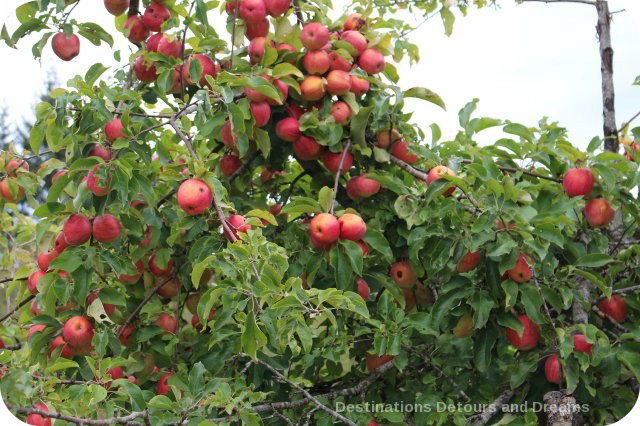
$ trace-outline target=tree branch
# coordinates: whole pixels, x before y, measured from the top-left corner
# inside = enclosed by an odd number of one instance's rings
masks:
[[[8,318],[12,315],[23,306],[28,303],[35,298],[35,295],[30,295],[25,299],[21,301],[18,305],[9,311],[4,315],[0,318],[0,322],[2,322]]]
[[[489,406],[489,407],[476,415],[472,416],[469,420],[475,419],[472,424],[474,426],[481,426],[487,424],[491,419],[494,415],[501,411],[503,405],[507,403],[513,396],[515,392],[511,389],[507,389],[492,403]]]
[[[520,172],[526,175],[555,182],[557,183],[561,183],[564,181],[560,178],[558,178],[551,176],[543,175],[538,173],[532,172],[525,169],[518,168],[505,166],[496,165],[497,168],[502,171],[507,172],[515,173]],[[468,164],[472,164],[474,161],[467,159],[463,159],[461,163]]]
[[[149,414],[147,410],[138,412],[133,412],[125,416],[114,417],[106,419],[96,419],[80,418],[62,414],[42,410],[35,408],[28,408],[18,407],[5,402],[6,407],[17,413],[26,415],[35,414],[48,418],[59,419],[79,425],[102,426],[102,425],[106,426],[114,424],[130,424],[131,421],[138,418],[148,419]]]
[[[617,152],[619,148],[616,125],[615,114],[615,105],[614,101],[615,97],[613,77],[613,49],[611,45],[610,20],[610,16],[607,1],[600,0],[596,0],[595,4],[598,16],[597,27],[597,32],[599,40],[599,47],[601,62],[602,94],[603,112],[603,130],[605,141],[605,149],[613,152]]]
[[[522,3],[527,2],[533,2],[554,3],[578,3],[587,4],[593,6],[597,3],[593,0],[518,0]]]

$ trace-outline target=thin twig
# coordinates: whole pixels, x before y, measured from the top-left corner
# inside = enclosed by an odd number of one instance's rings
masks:
[[[592,305],[592,309],[596,314],[602,318],[607,320],[619,330],[626,333],[630,333],[629,329],[625,327],[607,313],[601,310],[598,306],[594,305]],[[636,341],[640,340],[640,339],[635,339]]]
[[[18,305],[9,311],[4,315],[0,318],[0,322],[2,322],[8,318],[12,315],[23,306],[30,302],[31,300],[35,298],[35,295],[30,295],[25,299],[21,301]]]
[[[344,163],[346,155],[348,154],[351,147],[351,141],[349,140],[346,145],[343,149],[339,164],[335,176],[333,190],[333,196],[331,205],[330,212],[333,216],[335,206],[336,198],[338,193],[339,185],[339,181]]]
[[[495,414],[501,411],[503,405],[507,403],[514,395],[514,390],[510,389],[507,389],[491,404],[484,410],[476,415],[472,416],[468,421],[474,420],[472,424],[474,426],[481,426],[487,424]]]
[[[526,2],[533,2],[552,3],[580,3],[587,4],[593,6],[596,4],[594,0],[518,0],[523,3]]]
[[[79,425],[84,425],[97,426],[117,424],[128,424],[133,420],[137,418],[148,418],[148,411],[146,410],[139,412],[133,412],[126,416],[114,417],[107,419],[96,419],[80,418],[53,412],[46,411],[32,407],[28,408],[18,407],[5,402],[5,405],[10,409],[15,411],[16,413],[29,415],[30,414],[37,414],[43,417],[62,420]]]
[[[515,173],[520,172],[526,175],[552,181],[557,183],[561,183],[564,181],[560,178],[558,178],[551,176],[543,175],[538,173],[532,172],[525,169],[518,168],[505,166],[495,165],[499,170],[509,172]],[[474,161],[467,159],[463,159],[461,163],[468,164],[472,164]]]
[[[640,117],[640,111],[638,111],[635,115],[628,120],[622,123],[619,132],[623,132],[629,125],[632,122],[637,118]]]

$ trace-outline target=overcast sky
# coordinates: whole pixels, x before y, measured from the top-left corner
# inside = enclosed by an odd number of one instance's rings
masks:
[[[508,119],[534,126],[542,116],[546,116],[566,127],[574,144],[585,147],[589,140],[602,132],[599,56],[595,29],[596,17],[595,8],[582,4],[559,4],[529,3],[516,6],[512,1],[504,0],[501,9],[470,10],[468,16],[457,20],[451,37],[445,37],[439,18],[431,19],[411,36],[420,45],[421,62],[412,68],[402,63],[399,68],[402,87],[423,86],[435,91],[446,101],[447,112],[422,101],[411,102],[410,107],[415,110],[414,121],[425,128],[434,121],[442,127],[444,138],[453,138],[457,130],[457,111],[473,98],[480,98],[477,115]],[[115,65],[111,49],[106,45],[96,47],[81,38],[81,55],[68,63],[61,61],[46,46],[41,63],[33,59],[31,53],[31,40],[21,40],[18,51],[0,44],[0,53],[4,66],[0,68],[0,100],[10,105],[13,119],[28,114],[48,70],[54,67],[62,83],[77,73],[83,74],[92,63],[100,61],[107,65]],[[618,124],[634,115],[640,108],[640,87],[631,85],[636,75],[640,74],[640,3],[636,0],[610,0],[610,11],[627,10],[615,14],[612,27],[617,120]],[[73,16],[81,20],[91,20],[100,24],[110,31],[114,31],[113,19],[106,13],[96,13],[96,0],[81,2]],[[12,31],[16,26],[13,11],[23,0],[3,0],[0,4],[0,20],[9,23]],[[124,37],[115,35],[116,44],[126,58],[130,48]],[[496,134],[489,131],[481,140],[486,144],[496,139]]]

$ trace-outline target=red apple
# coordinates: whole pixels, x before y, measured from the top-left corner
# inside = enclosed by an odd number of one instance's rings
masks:
[[[200,320],[197,314],[194,314],[191,321],[192,326],[198,330],[199,331],[203,329],[203,328],[206,323],[203,325],[200,321]],[[216,310],[211,310],[208,316],[208,321],[212,320],[216,312]]]
[[[102,216],[96,216],[93,221],[92,232],[94,239],[99,242],[105,243],[109,243],[120,238],[122,225],[116,217],[107,213]]]
[[[533,349],[537,345],[540,335],[540,329],[538,325],[532,322],[530,318],[524,314],[518,317],[519,321],[524,325],[524,329],[521,337],[515,330],[506,327],[506,335],[510,344],[519,350],[526,351]]]
[[[442,175],[456,176],[455,172],[446,166],[439,165],[432,168],[428,173],[426,181],[428,185],[429,185],[436,180],[440,179]],[[443,192],[443,196],[448,196],[456,189],[455,185],[452,185]]]
[[[149,259],[149,269],[153,275],[158,276],[167,276],[171,273],[172,269],[173,263],[171,259],[168,260],[167,264],[164,268],[159,266],[156,262],[156,255],[152,254]]]
[[[248,47],[248,52],[250,59],[250,63],[253,65],[259,63],[262,59],[264,55],[265,51],[265,47],[267,43],[273,47],[273,41],[269,40],[264,37],[256,37],[252,39]]]
[[[456,267],[456,272],[461,273],[468,272],[476,268],[479,263],[480,255],[479,251],[471,252],[469,249],[460,259]]]
[[[107,11],[114,16],[118,16],[122,14],[128,10],[130,4],[130,0],[104,0],[104,4]]]
[[[162,286],[158,289],[156,293],[162,298],[169,299],[177,295],[182,285],[178,278],[173,278],[167,282]],[[164,277],[158,277],[155,281],[154,286],[156,286],[164,282]]]
[[[142,18],[144,25],[151,31],[156,32],[160,32],[162,24],[170,18],[171,14],[168,8],[160,4],[151,4],[146,8]]]
[[[137,15],[135,15],[128,18],[123,27],[128,38],[130,42],[135,43],[139,43],[145,40],[149,37],[150,31],[145,25],[141,17]]]
[[[191,79],[190,68],[191,61],[195,60],[199,62],[202,70],[197,84],[202,87],[208,86],[206,76],[210,76],[215,79],[219,72],[219,68],[213,60],[213,59],[204,54],[196,54],[191,56],[191,58],[186,61],[182,69],[183,79],[188,84],[194,84]]]
[[[40,279],[45,275],[45,272],[44,272],[40,270],[33,272],[28,278],[27,283],[27,287],[29,291],[32,295],[38,294],[37,284]]]
[[[54,184],[58,179],[60,177],[68,173],[68,170],[64,169],[63,169],[61,170],[60,170],[54,174],[51,180],[52,184]]]
[[[330,70],[338,70],[348,72],[353,68],[353,63],[346,59],[336,52],[332,51],[333,52],[329,52],[330,66]]]
[[[45,325],[41,324],[35,324],[30,327],[26,335],[25,336],[25,341],[29,342],[30,337],[36,333],[42,331],[46,328]]]
[[[265,18],[267,13],[265,4],[263,0],[240,0],[239,12],[241,17],[248,23],[256,24],[262,22]]]
[[[58,335],[51,343],[48,351],[46,356],[50,357],[54,350],[62,345],[63,348],[60,354],[61,357],[69,359],[73,357],[74,351],[70,347],[65,341],[62,335]]]
[[[70,245],[76,246],[84,244],[91,238],[92,230],[91,222],[89,220],[86,216],[79,214],[73,214],[65,222],[63,226],[63,232],[65,241]]]
[[[321,75],[325,73],[329,70],[330,64],[330,59],[328,53],[323,50],[314,50],[306,53],[303,57],[303,66],[306,71],[310,74]]]
[[[340,238],[342,239],[356,241],[360,240],[364,235],[367,229],[366,224],[360,216],[350,213],[344,213],[338,220],[340,224]]]
[[[270,119],[271,115],[271,106],[266,102],[250,102],[249,105],[252,117],[254,118],[256,128],[257,127],[262,127],[268,123]]]
[[[224,145],[232,148],[236,146],[235,138],[232,131],[231,122],[227,120],[220,131],[220,136],[222,141]]]
[[[177,198],[178,204],[187,215],[197,215],[202,213],[211,205],[213,198],[213,194],[209,186],[203,180],[194,178],[183,181],[177,192]]]
[[[302,30],[300,34],[300,39],[304,47],[309,50],[317,50],[323,48],[329,41],[330,35],[327,27],[321,24],[316,22],[312,22],[305,25]]]
[[[586,337],[582,334],[574,334],[573,337],[574,348],[574,352],[583,352],[590,356],[591,354],[591,348],[593,347],[593,343],[587,342]]]
[[[268,14],[275,18],[280,16],[284,14],[291,6],[290,0],[263,0]]]
[[[257,102],[263,102],[267,101],[268,97],[262,93],[254,89],[244,86],[243,90],[246,96],[250,101]],[[265,75],[263,75],[259,76],[265,80],[265,81],[270,82],[269,78]]]
[[[43,252],[38,254],[37,262],[39,269],[44,272],[48,271],[51,261],[58,257],[59,253],[55,250],[52,250],[46,253]]]
[[[301,160],[308,161],[317,159],[322,155],[323,147],[317,143],[314,138],[302,135],[293,143],[293,150],[297,158]]]
[[[78,56],[80,49],[80,41],[78,36],[74,34],[67,38],[64,32],[59,32],[52,37],[52,48],[55,54],[61,59],[65,61],[69,61]]]
[[[54,250],[58,252],[58,253],[62,253],[66,248],[70,246],[70,245],[67,241],[64,235],[64,232],[60,232],[54,241]]]
[[[158,41],[157,48],[157,52],[163,54],[168,57],[181,58],[182,56],[182,45],[180,39],[174,36],[168,36],[167,34],[163,34],[163,35]],[[180,77],[180,73],[178,70],[178,77]]]
[[[93,156],[101,158],[106,162],[110,161],[112,157],[111,151],[107,148],[106,148],[101,145],[97,145],[89,152],[89,156]]]
[[[380,189],[380,183],[375,180],[367,178],[368,173],[366,173],[361,175],[353,177],[346,183],[346,193],[352,200],[357,201],[371,196],[377,193]]]
[[[44,417],[38,414],[29,414],[26,419],[26,423],[29,425],[38,426],[51,426],[52,423],[51,418]],[[47,406],[43,403],[38,403],[34,405],[36,409],[47,412],[49,411]]]
[[[155,326],[156,325],[164,330],[169,333],[176,333],[178,329],[178,320],[173,316],[167,313],[163,312],[158,317],[155,322]]]
[[[390,269],[390,275],[393,281],[400,287],[404,289],[410,289],[416,284],[417,278],[409,262],[407,261],[401,261],[393,264]]]
[[[269,33],[270,28],[270,24],[268,19],[264,19],[264,20],[258,23],[246,23],[246,30],[245,35],[248,40],[252,40],[257,37],[267,37]]]
[[[220,168],[223,174],[228,177],[232,176],[242,165],[242,163],[238,156],[234,154],[228,154],[223,156],[220,162]]]
[[[545,376],[548,382],[553,383],[559,384],[561,377],[561,367],[558,355],[557,354],[553,354],[547,358],[544,365]]]
[[[226,219],[226,221],[232,232],[235,239],[239,239],[239,233],[246,233],[247,230],[252,229],[251,225],[245,224],[246,220],[244,216],[235,214],[237,215],[233,215]],[[224,233],[228,240],[232,240],[231,235],[225,231]]]
[[[382,355],[382,356],[367,354],[365,358],[366,367],[369,372],[371,372],[381,366],[393,360],[394,357],[389,355]]]
[[[385,67],[385,62],[384,55],[379,51],[375,49],[370,48],[364,50],[360,55],[358,59],[358,64],[360,68],[366,72],[371,75],[376,74],[383,71]]]
[[[343,101],[335,101],[332,105],[331,114],[337,124],[344,124],[348,122],[351,116],[351,110],[347,103]]]
[[[7,178],[0,181],[0,196],[10,202],[15,203],[19,201],[24,197],[25,193],[23,187],[17,184],[17,178]],[[11,188],[17,188],[17,190],[12,193]]]
[[[317,101],[323,98],[325,94],[325,85],[322,77],[313,75],[305,78],[300,85],[301,94],[303,99],[307,101]]]
[[[605,199],[601,198],[597,198],[588,201],[584,208],[584,214],[588,223],[593,227],[602,228],[606,227],[610,223],[616,213],[611,207],[610,203]]]
[[[133,284],[137,282],[142,275],[143,269],[144,267],[142,261],[138,260],[135,265],[135,268],[138,272],[134,274],[130,275],[125,274],[121,274],[118,276],[118,280],[126,284]]]
[[[341,226],[339,220],[331,214],[327,213],[320,213],[313,218],[310,223],[309,232],[310,237],[314,239],[319,243],[324,245],[333,243],[333,242],[337,241],[340,236],[341,230]]]
[[[123,346],[130,346],[133,342],[131,336],[132,332],[136,329],[133,325],[127,325],[124,329],[124,330],[120,335],[119,340]]]
[[[415,154],[412,154],[409,150],[407,141],[402,140],[393,145],[392,150],[393,155],[399,159],[409,164],[416,163],[419,157]]]
[[[115,310],[115,305],[107,303],[103,303],[103,307],[105,311],[105,312],[108,316],[112,316],[114,314]],[[93,303],[97,298],[98,300],[98,294],[92,292],[87,295],[85,304],[87,307]]]
[[[327,82],[326,89],[331,95],[336,95],[341,96],[347,93],[351,88],[351,77],[348,72],[340,70],[333,70],[328,73],[326,78]]]
[[[105,125],[104,130],[105,138],[112,144],[116,139],[121,138],[126,138],[122,131],[123,125],[119,118],[115,118],[109,122]]]
[[[156,389],[158,395],[165,395],[169,392],[170,388],[168,381],[169,377],[173,376],[173,373],[167,373],[160,378],[157,383]]]
[[[62,336],[71,348],[86,348],[90,346],[94,335],[94,327],[87,317],[81,316],[75,316],[68,319],[63,326]]]
[[[402,135],[396,129],[392,128],[386,128],[378,132],[377,137],[377,146],[383,149],[387,149],[389,146],[401,141],[402,139]]]
[[[370,87],[370,82],[364,78],[352,74],[351,79],[351,91],[357,96],[362,96],[368,92]]]
[[[36,316],[41,314],[41,310],[38,303],[36,299],[33,299],[30,305],[30,314],[31,312],[32,316]]]
[[[301,133],[299,128],[300,124],[298,120],[292,117],[286,117],[278,122],[276,125],[275,131],[278,137],[285,141],[290,142],[294,142],[300,137]]]
[[[360,55],[366,50],[368,42],[363,34],[358,31],[349,30],[343,32],[340,37],[340,41],[345,41],[353,46],[357,53],[356,56]]]
[[[618,322],[624,322],[626,318],[627,310],[627,304],[623,297],[619,295],[612,295],[610,299],[602,300],[598,303],[599,308]]]
[[[366,301],[368,298],[370,293],[370,289],[368,283],[362,278],[358,278],[357,283],[358,290],[358,294]]]
[[[591,192],[594,185],[594,176],[590,169],[586,168],[574,168],[567,171],[563,179],[563,186],[566,193],[569,197],[582,196],[587,197]]]
[[[523,283],[531,279],[533,275],[532,266],[533,263],[531,257],[523,253],[520,253],[515,265],[515,266],[507,271],[507,276],[517,283]]]
[[[104,163],[100,163],[95,166],[86,176],[86,184],[88,189],[96,196],[103,196],[107,195],[110,189],[111,177],[110,173],[107,170],[106,175],[106,179],[102,177],[100,171],[100,167],[109,167]]]
[[[18,172],[28,172],[30,168],[28,163],[24,160],[19,160],[11,159],[7,164],[5,169],[8,175],[13,177],[17,176]]]
[[[344,24],[343,25],[343,29],[348,31],[349,30],[357,30],[364,26],[365,22],[365,21],[360,13],[351,13],[346,19]]]
[[[330,151],[326,151],[322,156],[322,160],[325,166],[329,171],[333,173],[337,173],[340,166],[340,162],[344,152],[336,153]],[[341,168],[342,172],[346,172],[352,167],[353,159],[352,155],[348,152],[344,154],[344,160]]]

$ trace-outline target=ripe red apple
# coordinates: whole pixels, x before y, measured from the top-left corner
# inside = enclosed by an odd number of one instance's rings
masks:
[[[86,216],[79,214],[72,214],[64,223],[62,232],[63,232],[65,241],[70,245],[76,246],[84,244],[91,238],[92,230],[92,224]]]
[[[334,51],[330,52],[329,51],[330,67],[331,70],[339,70],[343,71],[348,72],[353,68],[353,63],[348,60],[340,55],[339,53]]]
[[[357,283],[358,290],[358,294],[366,301],[368,298],[370,293],[370,289],[368,283],[362,278],[358,278]]]
[[[211,204],[213,199],[213,194],[210,188],[203,180],[194,178],[183,181],[177,192],[177,198],[178,204],[187,215],[195,215],[203,213]]]
[[[351,77],[348,72],[340,70],[333,70],[328,73],[326,78],[327,82],[326,89],[331,95],[336,95],[341,96],[347,93],[351,88]]]
[[[344,41],[352,45],[357,52],[356,56],[360,55],[366,50],[368,42],[363,34],[358,31],[350,30],[343,32],[340,37],[340,40]]]
[[[366,224],[363,219],[359,216],[351,213],[345,213],[338,219],[340,226],[340,238],[342,239],[356,241],[360,240],[364,235],[367,229]]]
[[[456,176],[455,172],[446,166],[439,165],[432,168],[428,173],[426,182],[429,186],[433,181],[440,179],[444,175]],[[448,196],[456,189],[455,185],[448,188],[443,192],[443,196]]]
[[[226,221],[230,228],[236,240],[239,238],[239,233],[246,233],[247,230],[252,229],[251,225],[245,223],[247,219],[241,215],[235,214],[226,219]],[[232,240],[231,235],[225,231],[224,233],[228,240]]]
[[[30,314],[31,312],[32,316],[36,316],[41,314],[41,310],[39,305],[36,299],[33,299],[30,305]]]
[[[273,85],[280,91],[282,100],[281,102],[277,100],[271,98],[267,98],[266,100],[271,106],[281,105],[287,100],[288,96],[289,86],[281,80],[280,79],[276,79],[273,81]]]
[[[67,241],[64,235],[64,232],[60,232],[54,241],[54,250],[58,252],[58,253],[62,253],[66,248],[70,246],[70,245]]]
[[[303,66],[306,71],[310,74],[321,75],[325,73],[329,70],[330,64],[330,60],[329,55],[326,51],[322,50],[314,50],[306,53],[303,57]]]
[[[220,131],[220,136],[222,141],[224,145],[232,148],[236,146],[236,142],[232,131],[231,122],[227,120]]]
[[[234,154],[228,154],[223,156],[220,162],[220,168],[222,172],[225,176],[229,177],[239,169],[242,165],[242,163],[238,156]]]
[[[30,168],[28,163],[24,160],[19,160],[11,159],[7,164],[5,169],[8,175],[13,177],[17,176],[18,172],[28,172]]]
[[[52,49],[55,54],[61,59],[65,61],[69,61],[78,56],[80,49],[80,41],[78,36],[74,34],[67,38],[64,32],[59,32],[52,37]]]
[[[167,373],[160,378],[157,383],[156,389],[158,395],[165,395],[169,392],[170,388],[168,381],[169,377],[173,376],[173,373]]]
[[[58,347],[62,346],[63,348],[60,354],[61,357],[69,359],[73,357],[74,352],[68,343],[66,343],[62,335],[58,335],[51,343],[48,351],[46,356],[50,357],[54,350]]]
[[[330,151],[326,151],[322,156],[322,160],[325,166],[329,171],[333,173],[337,173],[340,166],[340,162],[342,158],[343,152],[335,153]],[[352,155],[348,151],[344,156],[344,160],[341,168],[342,172],[346,172],[352,167],[353,159]]]
[[[516,331],[510,328],[506,327],[506,335],[508,340],[511,345],[522,351],[527,351],[532,349],[537,345],[540,335],[540,329],[538,325],[531,321],[531,319],[526,315],[522,315],[517,318],[523,324],[524,328],[521,338]]]
[[[310,223],[309,232],[310,237],[314,239],[319,243],[324,245],[333,243],[333,242],[337,241],[340,236],[341,230],[341,226],[339,220],[331,214],[327,213],[320,213],[313,218]]]
[[[561,377],[561,367],[558,355],[557,354],[553,354],[547,358],[544,365],[545,376],[548,382],[553,383],[559,384]]]
[[[598,304],[599,308],[618,322],[624,322],[626,318],[627,310],[627,304],[623,297],[619,295],[612,295],[610,299],[601,300]]]
[[[256,24],[262,22],[266,17],[267,12],[265,4],[263,0],[240,0],[239,10],[240,16],[248,23]]]
[[[199,331],[201,331],[206,323],[206,321],[204,325],[201,323],[199,318],[197,314],[194,314],[191,321],[192,326],[198,330]],[[208,320],[207,322],[212,320],[216,312],[216,310],[211,310],[208,316]]]
[[[38,414],[29,414],[26,419],[26,423],[29,425],[38,426],[51,426],[52,423],[51,418],[44,417]],[[47,412],[49,411],[47,405],[43,403],[38,403],[34,405],[34,408]]]
[[[248,47],[248,52],[250,59],[250,63],[253,65],[261,62],[265,52],[265,47],[267,43],[273,47],[273,42],[264,37],[256,37],[252,39]]]
[[[401,141],[402,139],[402,135],[396,129],[388,128],[387,129],[383,129],[379,131],[376,138],[378,143],[378,147],[386,150],[389,146]]]
[[[366,173],[361,175],[353,177],[347,182],[346,186],[346,190],[347,194],[352,200],[357,201],[362,199],[367,198],[377,193],[380,189],[380,183],[375,180],[367,178],[368,174]]]
[[[101,163],[96,165],[86,176],[86,184],[88,189],[96,196],[104,196],[108,194],[110,187],[111,179],[111,175],[107,170],[106,175],[106,180],[101,176],[100,169],[102,167],[108,167],[105,163]]]
[[[305,112],[303,108],[298,105],[294,104],[290,104],[285,106],[285,110],[286,110],[290,117],[296,118],[298,121],[301,117]]]
[[[178,320],[173,316],[167,313],[163,312],[158,317],[155,322],[155,326],[156,325],[164,330],[169,333],[176,333],[178,329]]]
[[[300,137],[301,133],[299,128],[300,124],[298,120],[292,117],[286,117],[278,122],[276,125],[275,131],[278,137],[285,141],[290,142],[294,142]]]
[[[116,240],[120,237],[122,225],[116,217],[107,213],[102,216],[96,216],[93,221],[92,234],[96,241],[104,243],[109,243]]]
[[[358,59],[358,63],[359,67],[367,73],[371,75],[376,74],[383,71],[385,67],[385,62],[384,55],[379,51],[375,49],[370,48],[364,50],[360,55]]]
[[[243,90],[247,98],[251,101],[258,102],[262,102],[267,101],[268,97],[262,93],[254,89],[244,86]],[[260,77],[269,82],[269,78],[265,75],[261,75]]]
[[[348,122],[351,116],[351,110],[349,106],[346,102],[342,101],[335,101],[332,105],[331,114],[337,124],[344,124]]]
[[[191,79],[190,72],[190,67],[191,61],[195,60],[199,62],[202,70],[198,81],[198,85],[202,87],[208,86],[206,76],[210,76],[215,79],[219,72],[219,66],[217,66],[213,59],[208,56],[204,54],[195,54],[190,57],[185,63],[182,69],[183,79],[189,84],[194,84]]]
[[[48,271],[51,261],[57,258],[59,254],[56,250],[52,250],[46,253],[44,252],[38,254],[37,260],[37,264],[40,270],[44,272]]]
[[[157,290],[157,294],[162,298],[168,299],[173,297],[177,295],[181,287],[181,281],[177,278],[173,278],[167,282],[161,287]],[[164,277],[157,277],[154,284],[156,286],[160,284],[164,281]]]
[[[610,203],[605,198],[597,198],[588,201],[584,208],[584,214],[587,221],[592,227],[603,228],[609,224],[615,215],[615,211],[611,207]]]
[[[246,23],[246,30],[245,35],[248,40],[252,40],[257,37],[267,37],[270,29],[270,24],[268,20],[269,19],[265,19],[259,23],[251,24],[253,23]]]
[[[268,123],[271,115],[271,106],[266,102],[250,102],[249,105],[252,117],[254,118],[256,128],[257,127],[262,127]]]
[[[81,316],[75,316],[68,319],[65,323],[62,330],[62,336],[65,342],[73,348],[86,348],[90,346],[94,335],[94,329],[93,325],[87,317]]]
[[[304,26],[300,34],[300,39],[304,47],[309,50],[317,50],[323,48],[329,41],[330,37],[328,27],[316,22],[311,22]]]
[[[62,176],[68,173],[68,170],[64,169],[60,170],[54,174],[51,180],[52,184],[53,184]]]
[[[115,305],[107,303],[103,303],[103,305],[105,312],[108,316],[112,316],[114,314],[115,310]],[[85,303],[87,307],[93,303],[97,298],[98,300],[98,294],[92,292],[87,295],[87,297]]]
[[[351,91],[357,96],[362,96],[368,92],[370,87],[370,82],[364,78],[352,74],[351,79]]]
[[[367,354],[365,358],[366,367],[369,372],[371,372],[381,366],[393,360],[394,357],[389,355],[382,355],[382,356]]]
[[[43,331],[46,327],[42,324],[35,324],[30,327],[25,336],[25,341],[27,341],[28,342],[30,337],[36,333],[39,332]]]
[[[123,346],[129,346],[133,343],[131,335],[135,328],[133,325],[127,325],[122,333],[119,338],[120,341]]]
[[[365,22],[365,21],[360,13],[351,13],[346,19],[344,24],[343,25],[343,29],[348,31],[349,30],[357,30],[364,26]]]
[[[105,125],[104,130],[105,137],[109,142],[113,143],[116,139],[121,138],[126,138],[122,131],[123,125],[120,118],[115,118],[109,122]]]
[[[305,78],[300,85],[301,94],[303,99],[307,101],[317,101],[323,98],[325,94],[325,85],[322,77],[313,75]]]
[[[266,7],[267,13],[271,16],[275,18],[280,16],[284,14],[291,6],[290,0],[263,0]]]
[[[139,43],[145,40],[149,37],[150,31],[145,25],[141,17],[137,15],[135,15],[128,18],[124,25],[125,34],[131,43]]]
[[[182,45],[180,39],[174,36],[170,36],[166,34],[162,34],[164,35],[158,40],[157,48],[157,52],[163,54],[168,57],[181,58],[182,56]],[[180,77],[180,73],[178,70],[178,78]]]
[[[146,8],[142,18],[144,24],[150,31],[157,32],[161,32],[161,25],[171,17],[171,14],[168,8],[160,4],[151,4]]]
[[[582,334],[574,334],[573,337],[574,348],[574,352],[583,352],[590,356],[591,354],[591,348],[593,347],[593,343],[587,342],[586,337]]]
[[[104,0],[104,4],[107,11],[114,16],[118,16],[122,14],[128,10],[130,4],[130,0]]]
[[[121,274],[118,276],[118,280],[126,284],[133,284],[137,282],[142,275],[143,269],[144,267],[142,261],[138,260],[135,265],[135,268],[138,272],[134,274],[130,275],[125,274]]]
[[[528,255],[521,252],[518,257],[515,266],[507,271],[507,276],[517,283],[523,283],[531,279],[533,275],[532,267],[533,265],[532,258]]]
[[[314,138],[302,135],[293,143],[293,150],[296,156],[301,160],[308,161],[317,159],[322,155],[323,147],[317,143]]]
[[[567,171],[563,179],[563,186],[566,193],[569,197],[582,196],[586,197],[590,194],[594,186],[594,176],[590,169],[586,168],[574,168]]]
[[[390,275],[393,281],[400,287],[404,289],[410,289],[416,284],[417,278],[409,262],[407,261],[401,261],[393,264],[390,269]]]
[[[29,291],[32,295],[38,294],[37,284],[40,279],[45,275],[45,272],[44,272],[40,270],[33,272],[28,278],[27,283],[27,287]]]
[[[93,156],[101,158],[106,162],[110,161],[112,157],[112,155],[111,151],[107,148],[106,148],[101,145],[97,145],[89,152],[89,156]]]
[[[462,273],[470,271],[476,268],[479,263],[480,255],[479,251],[471,252],[469,249],[460,259],[456,267],[456,273]]]
[[[0,196],[6,200],[10,202],[15,203],[19,201],[24,197],[25,193],[23,187],[17,184],[17,178],[7,178],[0,181]],[[17,192],[12,193],[11,188],[17,188]]]
[[[156,255],[152,254],[149,259],[149,269],[153,275],[158,276],[167,276],[171,273],[172,269],[173,263],[171,259],[168,260],[167,265],[163,268],[159,266],[156,262]]]
[[[419,159],[418,155],[410,153],[407,141],[402,140],[393,145],[392,150],[393,155],[405,162],[411,164],[415,163]]]

